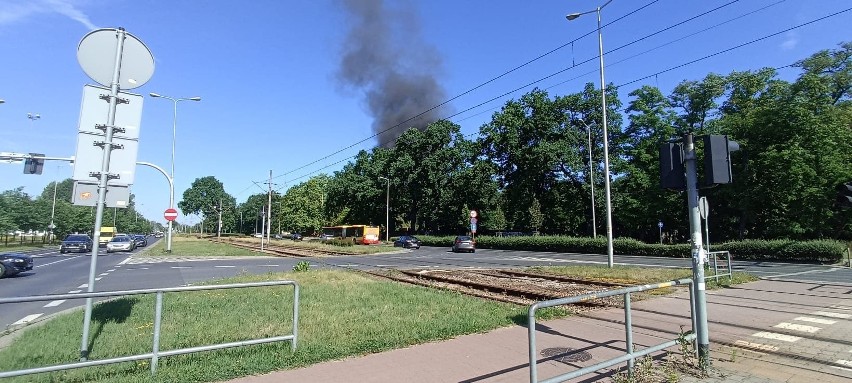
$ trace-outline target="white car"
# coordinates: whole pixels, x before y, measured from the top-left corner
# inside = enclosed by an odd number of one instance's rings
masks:
[[[136,247],[134,240],[128,236],[124,235],[125,236],[116,236],[106,244],[107,254],[115,251],[133,251]]]

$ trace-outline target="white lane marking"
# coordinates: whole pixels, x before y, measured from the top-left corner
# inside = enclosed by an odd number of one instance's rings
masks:
[[[70,294],[74,294],[79,293],[82,291],[80,290],[74,290],[67,292]]]
[[[81,289],[83,288],[87,288],[88,286],[88,284],[83,284],[77,287],[77,288]]]
[[[835,363],[846,366],[851,367],[852,367],[852,361],[848,360],[837,360]]]
[[[109,269],[111,270],[107,270],[107,272],[113,272],[116,270],[114,269]]]
[[[35,268],[38,268],[51,265],[58,263],[67,261],[81,256],[73,256],[75,257],[71,257],[67,258],[57,261],[40,265],[36,265]]]
[[[783,322],[772,327],[796,331],[806,332],[811,333],[816,333],[822,329],[819,327],[803,325],[795,324]]]
[[[185,266],[173,266],[170,268],[175,269],[189,269],[193,267]]]
[[[789,276],[802,275],[807,274],[820,273],[833,272],[838,270],[839,269],[831,268],[833,269],[825,270],[814,270],[799,272],[775,275],[764,277],[768,279],[771,278],[776,278]]]
[[[28,323],[38,318],[43,315],[43,313],[40,313],[36,314],[32,314],[25,317],[12,324],[13,325],[19,325]]]
[[[797,317],[793,319],[795,320],[821,324],[829,325],[837,323],[837,321],[825,319],[806,317]]]
[[[43,306],[43,307],[47,308],[48,307],[53,307],[58,306],[66,301],[67,300],[55,300]]]
[[[214,266],[214,268],[235,268],[236,266],[225,265],[223,266]]]
[[[94,279],[96,280],[94,281],[99,281],[103,278],[99,277]]]
[[[780,348],[774,346],[755,343],[750,342],[742,340],[738,340],[734,343],[743,347],[763,351],[776,351]]]
[[[121,266],[119,265],[123,265],[130,261],[132,257],[127,257],[126,259],[119,263],[116,267]]]
[[[376,267],[396,267],[400,265],[381,264],[377,264]]]
[[[800,337],[792,336],[783,334],[768,332],[759,332],[752,335],[752,336],[757,337],[768,339],[778,340],[788,342],[795,342],[801,339]]]
[[[260,267],[279,267],[279,265],[269,264],[267,265],[257,265]]]
[[[852,311],[852,307],[847,306],[835,305],[831,305],[830,308],[835,309],[843,310]]]
[[[842,319],[847,319],[852,318],[852,314],[843,314],[830,312],[818,311],[819,312],[815,312],[811,313],[811,315],[815,315],[828,317]]]
[[[99,276],[106,276],[110,274],[108,273],[103,273],[99,274]]]

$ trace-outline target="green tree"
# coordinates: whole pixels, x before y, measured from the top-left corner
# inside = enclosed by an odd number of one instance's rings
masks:
[[[178,202],[178,206],[184,215],[195,214],[203,214],[205,230],[209,232],[213,232],[217,229],[219,215],[217,209],[232,206],[236,206],[235,198],[231,196],[225,191],[222,183],[212,176],[206,176],[193,181],[190,188],[183,192],[182,200]],[[234,222],[233,215],[229,214],[223,214],[223,232],[229,231],[234,228]]]

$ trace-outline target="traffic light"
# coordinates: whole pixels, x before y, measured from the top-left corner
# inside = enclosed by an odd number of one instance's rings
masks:
[[[679,143],[664,143],[659,146],[661,171],[661,187],[665,189],[686,190],[685,172],[683,166],[683,156],[682,145]]]
[[[729,139],[727,135],[708,135],[702,137],[704,144],[704,167],[705,171],[704,184],[707,185],[732,183],[732,178],[730,152],[736,151],[740,148],[738,143]]]
[[[838,205],[842,207],[852,207],[852,181],[841,184],[839,184],[837,188],[838,192],[837,201]]]
[[[24,174],[42,174],[43,169],[44,165],[44,159],[26,158],[24,166]],[[39,157],[43,157],[45,154],[34,153],[30,153],[31,156]]]

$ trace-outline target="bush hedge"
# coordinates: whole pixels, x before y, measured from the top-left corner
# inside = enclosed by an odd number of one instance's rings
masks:
[[[831,240],[796,241],[792,240],[744,240],[711,245],[711,251],[729,251],[736,260],[772,260],[798,262],[839,263],[845,258],[847,246],[842,242]],[[476,246],[480,248],[598,254],[607,254],[607,244],[605,236],[596,238],[561,236],[522,236],[508,237],[476,236]],[[658,244],[647,244],[631,238],[614,238],[613,243],[614,253],[619,254],[646,256],[691,258],[691,244],[664,245]],[[418,236],[424,246],[451,246],[454,236]]]

